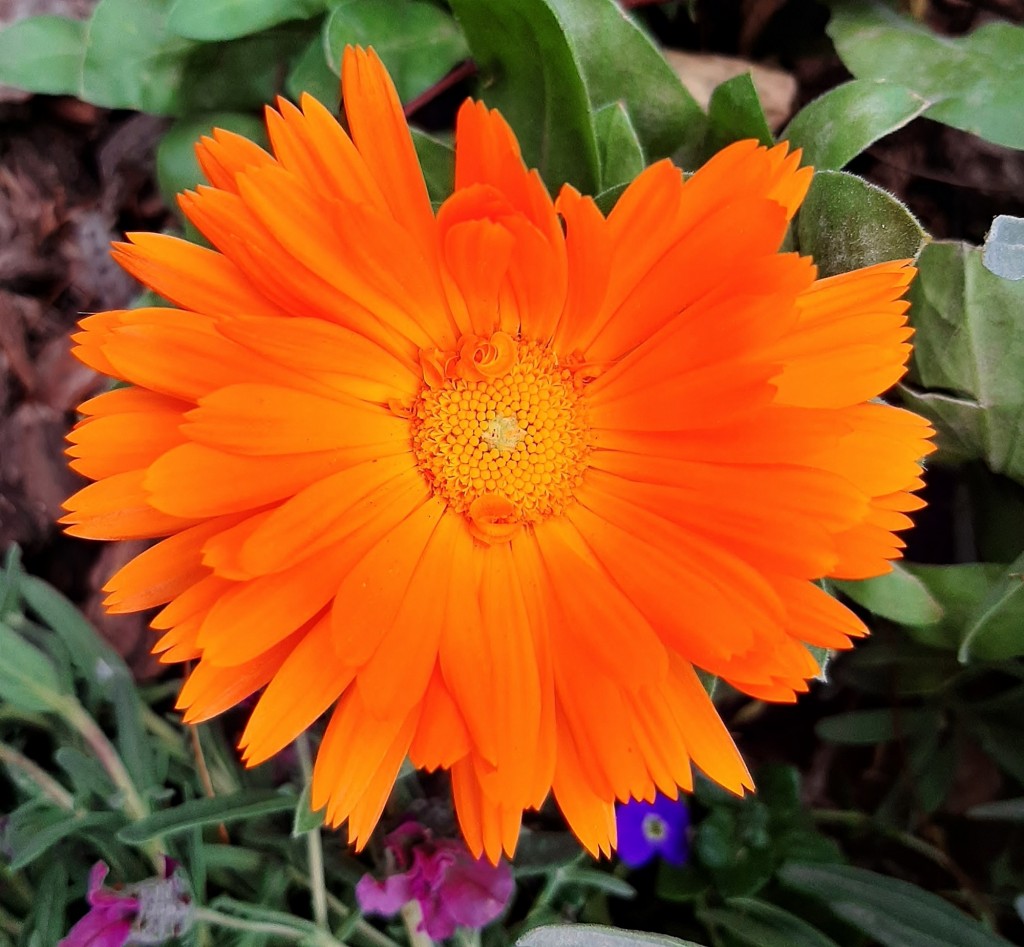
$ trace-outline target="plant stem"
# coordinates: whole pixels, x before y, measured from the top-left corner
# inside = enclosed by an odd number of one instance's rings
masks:
[[[321,833],[319,827],[315,827],[306,833],[309,884],[311,893],[314,921],[318,927],[328,930],[327,896]],[[312,778],[312,759],[308,736],[304,731],[295,742],[301,770],[305,782],[308,786]]]
[[[401,909],[400,914],[408,934],[410,947],[434,947],[434,943],[431,937],[425,932],[420,930],[419,926],[423,919],[422,909],[418,900],[409,900]]]
[[[121,792],[123,812],[133,821],[140,821],[150,815],[150,808],[140,794],[116,749],[93,718],[75,697],[62,698],[59,706],[55,708],[72,728],[76,730],[89,746],[115,786]],[[165,851],[162,840],[158,838],[146,844],[146,850],[158,871],[162,870]]]
[[[397,942],[363,919],[358,919],[355,924],[354,932],[364,941],[377,947],[401,947]],[[344,920],[350,917],[353,910],[340,899],[328,891],[326,897],[328,907]],[[309,886],[310,881],[309,876],[292,867],[289,872],[292,878],[298,883]]]
[[[285,924],[268,921],[262,921],[232,916],[209,908],[197,907],[193,916],[196,921],[223,928],[254,933],[266,934],[296,942],[301,941],[321,947],[346,947],[325,931],[289,926]]]
[[[38,786],[43,795],[61,809],[70,812],[75,812],[75,806],[72,794],[44,770],[31,760],[14,748],[4,743],[0,743],[0,761],[19,770]]]

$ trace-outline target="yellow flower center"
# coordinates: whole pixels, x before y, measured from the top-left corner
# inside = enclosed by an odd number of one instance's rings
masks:
[[[570,368],[559,365],[555,355],[537,343],[517,342],[504,333],[496,333],[489,339],[463,338],[457,353],[422,353],[425,385],[411,410],[413,448],[420,467],[435,494],[443,498],[453,510],[467,515],[473,535],[485,542],[507,541],[523,523],[534,523],[561,512],[569,504],[585,470],[590,441],[581,397]]]

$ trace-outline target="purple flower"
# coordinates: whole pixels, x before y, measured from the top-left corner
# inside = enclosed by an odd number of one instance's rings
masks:
[[[462,842],[448,839],[434,839],[431,831],[415,822],[406,822],[385,838],[385,848],[389,871],[382,882],[367,873],[356,886],[356,894],[361,910],[369,914],[394,915],[409,901],[418,901],[424,918],[419,926],[433,939],[440,940],[451,936],[457,927],[480,929],[498,916],[511,898],[514,884],[510,868],[504,860],[495,866],[483,859],[474,859]]]
[[[686,832],[689,824],[688,808],[682,799],[673,800],[659,794],[653,802],[634,800],[616,807],[616,817],[618,841],[617,852],[622,862],[631,868],[638,868],[658,856],[670,865],[681,866],[688,862],[689,846]]]
[[[159,945],[189,930],[192,922],[193,905],[185,883],[175,871],[176,863],[166,857],[162,877],[152,878],[117,889],[104,887],[103,883],[109,870],[105,863],[97,862],[90,871],[87,898],[90,910],[59,943],[57,947],[125,947],[131,945]]]

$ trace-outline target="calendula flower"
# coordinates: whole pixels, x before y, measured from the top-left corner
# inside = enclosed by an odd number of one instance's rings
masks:
[[[686,864],[689,856],[689,841],[686,834],[689,824],[689,810],[681,798],[672,799],[660,794],[653,801],[633,800],[616,807],[617,853],[621,861],[631,868],[640,868],[657,857],[669,864],[677,867]]]
[[[499,113],[468,101],[457,114],[455,191],[434,214],[398,99],[375,53],[348,49],[342,67],[349,134],[311,97],[266,113],[273,154],[221,130],[197,149],[209,184],[181,197],[181,208],[216,249],[144,233],[116,249],[121,265],[174,305],[91,315],[75,337],[80,360],[129,384],[82,404],[86,419],[71,435],[74,468],[96,481],[67,501],[69,533],[103,539],[166,537],[110,579],[108,607],[116,613],[164,605],[153,621],[163,661],[198,661],[179,696],[188,722],[205,720],[263,688],[240,744],[250,765],[269,758],[330,709],[313,776],[312,803],[361,846],[373,829],[402,762],[450,770],[458,816],[470,849],[493,860],[515,848],[523,810],[539,806],[551,789],[571,827],[590,851],[610,851],[615,841],[614,801],[691,788],[691,765],[737,793],[752,780],[694,670],[698,666],[761,700],[791,700],[819,670],[804,643],[838,649],[865,632],[860,622],[813,583],[822,576],[859,577],[884,573],[902,545],[892,532],[908,526],[930,427],[916,416],[873,400],[901,377],[909,351],[903,292],[915,272],[906,260],[818,281],[811,260],[777,250],[812,174],[786,146],[731,145],[688,179],[665,160],[640,173],[606,218],[592,200],[565,186],[554,201],[522,160],[514,135]]]
[[[434,839],[433,832],[416,822],[410,821],[402,824],[385,838],[384,852],[388,863],[385,877],[381,882],[368,873],[358,882],[355,891],[360,908],[365,914],[395,915],[410,901],[418,902],[422,919],[419,926],[431,939],[440,940],[450,937],[458,927],[480,930],[500,915],[507,905],[514,891],[514,880],[508,863],[500,859],[495,865],[482,858],[474,858],[462,842],[451,839]]]

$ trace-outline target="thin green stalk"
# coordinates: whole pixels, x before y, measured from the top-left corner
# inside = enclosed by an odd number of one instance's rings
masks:
[[[400,914],[407,931],[410,947],[435,947],[433,939],[425,932],[419,929],[423,916],[420,902],[414,899],[407,902],[401,909]]]
[[[43,795],[58,807],[69,812],[75,812],[74,800],[71,793],[44,770],[13,747],[4,743],[0,743],[0,760],[10,766],[19,770],[33,782],[39,788]]]
[[[355,922],[354,933],[363,941],[376,947],[401,947],[398,943],[368,922],[361,918]],[[348,919],[352,913],[352,909],[339,898],[328,891],[326,895],[327,904],[330,910],[335,912],[342,920]],[[307,875],[291,867],[290,875],[298,884],[308,885],[310,880]]]
[[[310,893],[311,891],[314,922],[320,929],[328,930],[327,894],[321,833],[318,825],[306,833],[307,855]],[[312,759],[308,736],[304,731],[296,740],[296,748],[304,781],[308,785],[312,777]]]
[[[89,746],[121,795],[123,812],[133,821],[139,821],[150,815],[150,808],[139,792],[116,749],[94,719],[75,697],[65,697],[55,708],[70,726],[77,731]],[[162,840],[158,838],[148,842],[145,848],[157,870],[162,870],[165,851]]]
[[[298,942],[303,941],[308,944],[323,947],[346,947],[327,932],[317,929],[294,927],[281,923],[237,917],[208,908],[198,907],[194,913],[194,919],[198,922],[227,929],[264,934]]]

